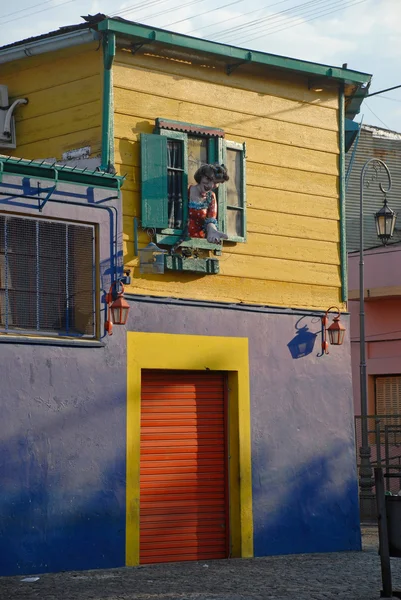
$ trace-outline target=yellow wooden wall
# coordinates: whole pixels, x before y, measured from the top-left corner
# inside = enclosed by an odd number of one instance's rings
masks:
[[[26,96],[30,102],[26,105],[18,108],[16,112],[17,149],[13,150],[0,148],[0,153],[31,159],[61,158],[63,152],[90,145],[92,157],[101,153],[101,99],[103,71],[102,54],[97,42],[24,59],[0,65],[0,83],[8,86],[10,100]]]
[[[128,174],[123,193],[125,263],[135,270],[130,292],[143,294],[233,302],[256,303],[292,307],[328,308],[331,304],[340,304],[339,203],[338,175],[339,171],[338,89],[318,94],[308,90],[306,79],[275,75],[268,78],[256,72],[247,76],[239,69],[228,77],[222,69],[193,67],[190,63],[168,60],[153,56],[132,56],[125,52],[118,52],[114,66],[115,158],[119,172]],[[140,190],[139,133],[152,133],[156,117],[224,128],[227,139],[247,143],[247,243],[225,244],[220,261],[220,274],[212,276],[185,273],[168,272],[161,276],[140,275],[133,243],[133,216],[140,216]],[[149,240],[142,231],[139,246],[143,247]]]

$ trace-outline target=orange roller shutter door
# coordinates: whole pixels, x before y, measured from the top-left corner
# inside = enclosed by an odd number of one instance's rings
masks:
[[[227,558],[228,553],[227,445],[226,440],[226,378],[223,373],[203,372],[143,370],[142,375],[141,408],[140,508],[140,564],[150,563]]]

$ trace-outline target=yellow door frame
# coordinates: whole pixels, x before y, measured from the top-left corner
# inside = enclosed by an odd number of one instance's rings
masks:
[[[249,370],[248,338],[240,338],[136,332],[127,332],[127,456],[126,509],[126,566],[139,565],[140,460],[141,375],[141,369],[192,370],[225,371],[228,375],[229,404],[228,417],[229,457],[229,510],[231,542],[231,556],[236,557],[253,557],[253,522],[252,499]]]

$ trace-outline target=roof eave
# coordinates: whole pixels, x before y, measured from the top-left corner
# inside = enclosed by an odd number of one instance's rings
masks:
[[[252,51],[234,46],[210,41],[131,22],[111,19],[105,19],[98,24],[98,31],[110,31],[118,35],[132,37],[138,40],[147,40],[153,43],[157,42],[167,45],[202,52],[240,62],[254,63],[299,73],[312,77],[326,77],[347,83],[366,85],[370,82],[372,75],[361,72],[305,61],[257,51]]]

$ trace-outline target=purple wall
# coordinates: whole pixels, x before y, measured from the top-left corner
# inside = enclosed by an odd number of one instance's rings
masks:
[[[117,566],[125,563],[125,472],[126,378],[125,329],[117,326],[103,348],[85,348],[0,344],[0,363],[2,367],[2,417],[0,425],[0,476],[2,484],[0,503],[0,574],[7,574]],[[195,306],[184,302],[180,305],[132,300],[128,330],[207,335],[249,337],[252,425],[252,452],[255,555],[360,549],[360,540],[352,413],[352,399],[349,344],[331,349],[329,355],[320,357],[320,336],[316,338],[315,349],[305,356],[294,359],[287,345],[295,338],[312,342],[321,325],[316,317]]]
[[[354,441],[351,371],[349,335],[342,347],[331,347],[329,355],[320,356],[320,319],[315,316],[290,315],[278,310],[273,314],[214,308],[201,308],[138,302],[133,304],[130,313],[130,326],[139,331],[245,337],[249,338],[251,397],[252,453],[255,556],[279,554],[360,549],[360,533]],[[314,339],[314,333],[318,333],[313,350],[305,356],[293,357],[288,346],[294,339],[311,346]],[[341,318],[349,332],[348,318]]]

